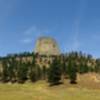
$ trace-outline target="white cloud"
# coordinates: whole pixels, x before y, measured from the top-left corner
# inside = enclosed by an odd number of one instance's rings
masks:
[[[25,30],[24,34],[25,36],[29,36],[35,38],[40,36],[45,33],[43,32],[45,31],[41,30],[35,26],[32,26],[30,27],[26,30]]]
[[[34,25],[30,27],[23,32],[23,37],[20,41],[21,43],[26,44],[34,43],[38,37],[43,36],[49,33],[48,32],[47,30],[41,30],[41,29],[36,27],[36,25],[35,27]]]
[[[27,38],[20,40],[21,43],[26,44],[30,44],[32,41],[32,39],[30,38]]]
[[[43,29],[37,27],[33,25],[34,26],[29,27],[26,31],[25,29],[25,32],[23,32],[25,36],[31,37],[35,39],[41,36],[46,36],[50,35],[49,32],[49,30],[45,29],[41,28]]]
[[[37,29],[35,26],[33,26],[29,28],[24,32],[25,35],[29,35],[34,34],[35,31],[36,33]]]

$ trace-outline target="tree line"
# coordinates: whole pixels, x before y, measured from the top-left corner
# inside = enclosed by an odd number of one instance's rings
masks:
[[[76,84],[77,82],[77,74],[84,74],[89,72],[93,72],[100,73],[100,59],[95,59],[90,55],[83,54],[82,52],[73,52],[65,54],[62,54],[58,56],[52,56],[53,59],[51,63],[49,63],[49,67],[48,68],[45,66],[40,67],[40,65],[36,63],[37,55],[39,54],[30,53],[25,52],[25,53],[10,55],[9,55],[6,57],[1,57],[0,60],[1,64],[2,62],[2,67],[0,73],[0,81],[5,83],[10,82],[14,83],[16,82],[21,83],[25,83],[27,81],[35,82],[39,80],[43,80],[47,81],[50,85],[56,85],[64,82],[65,79],[69,79],[69,82],[72,84]],[[32,62],[28,61],[23,62],[23,57],[31,57],[31,61]],[[15,59],[18,58],[19,58],[19,60]]]

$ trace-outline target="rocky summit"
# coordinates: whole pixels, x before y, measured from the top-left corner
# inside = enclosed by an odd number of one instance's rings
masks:
[[[39,37],[41,38],[37,39],[35,48],[34,52],[39,54],[40,55],[59,55],[60,53],[60,51],[57,43],[55,39],[48,37]]]

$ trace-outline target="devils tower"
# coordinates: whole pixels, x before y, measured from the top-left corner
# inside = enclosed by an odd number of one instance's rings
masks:
[[[60,51],[57,43],[55,39],[48,37],[39,37],[41,38],[37,39],[36,43],[35,50],[34,52],[39,54],[40,55],[59,55],[60,53]]]

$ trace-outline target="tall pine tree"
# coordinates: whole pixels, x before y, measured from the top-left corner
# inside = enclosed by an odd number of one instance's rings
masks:
[[[58,58],[55,58],[52,63],[48,71],[48,81],[52,87],[52,85],[58,85],[60,83],[61,79],[61,74],[62,72],[61,67],[59,62],[60,61],[56,59]]]
[[[70,83],[72,84],[76,84],[77,82],[76,83],[77,77],[77,67],[74,61],[71,59],[68,63],[68,68],[67,72],[69,72],[67,74],[69,75]]]

